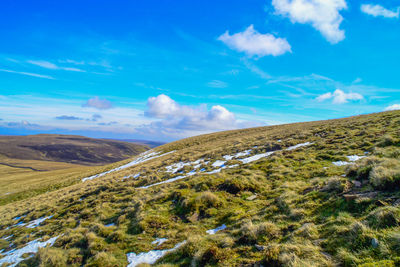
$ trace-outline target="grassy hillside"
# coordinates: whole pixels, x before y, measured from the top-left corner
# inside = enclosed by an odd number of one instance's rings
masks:
[[[66,135],[40,134],[39,135],[17,136],[0,136],[0,155],[6,158],[26,160],[36,160],[47,161],[64,162],[85,165],[103,165],[123,160],[146,150],[147,146],[145,145],[106,139],[97,139],[80,136]]]
[[[79,136],[59,135],[43,135],[21,136],[0,136],[0,205],[36,195],[42,193],[64,187],[80,181],[80,178],[84,177],[110,167],[88,167],[90,166],[105,165],[126,159],[144,151],[149,148],[144,145],[110,140],[96,139]]]
[[[158,266],[400,266],[400,111],[394,111],[335,120],[293,124],[215,133],[186,139],[161,146],[142,156],[131,166],[94,179],[0,207],[0,251],[4,249],[0,264],[10,262],[12,256],[25,251],[36,252],[33,257],[20,259],[20,266],[127,266],[129,261],[133,267],[146,257],[162,254],[159,259],[152,258]],[[50,245],[37,251],[29,247]]]

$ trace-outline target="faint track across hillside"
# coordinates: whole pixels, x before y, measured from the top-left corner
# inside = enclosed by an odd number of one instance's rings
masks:
[[[48,171],[46,170],[42,170],[36,169],[32,167],[26,166],[18,166],[6,163],[4,163],[0,162],[0,165],[4,165],[10,167],[16,168],[29,169],[33,171]]]

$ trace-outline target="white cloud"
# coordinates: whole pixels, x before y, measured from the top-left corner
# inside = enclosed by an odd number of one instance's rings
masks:
[[[317,100],[321,102],[326,100],[332,98],[332,93],[328,92],[328,93],[323,94],[317,97]]]
[[[76,68],[70,67],[62,67],[50,62],[46,61],[39,60],[39,61],[32,60],[28,60],[27,63],[38,66],[43,68],[55,70],[61,70],[79,72],[85,72],[84,70]]]
[[[384,111],[385,111],[400,110],[400,104],[395,104],[391,105],[385,108]]]
[[[346,9],[347,5],[345,0],[272,0],[272,4],[275,9],[277,14],[287,17],[291,20],[292,23],[310,24],[324,36],[330,43],[335,44],[341,41],[345,38],[345,32],[339,28],[343,18],[339,12],[340,11]]]
[[[382,16],[380,17],[391,18],[399,18],[400,8],[397,8],[397,11],[392,11],[385,8],[380,5],[364,4],[362,5],[361,6],[361,11],[369,15],[371,15],[375,17]]]
[[[17,74],[29,76],[40,78],[49,79],[54,79],[54,77],[48,75],[36,74],[37,73],[22,72],[10,70],[4,69],[0,69],[1,72],[4,72]]]
[[[328,92],[317,97],[316,99],[321,102],[330,99],[332,99],[332,103],[335,104],[342,104],[346,103],[350,100],[362,100],[363,98],[364,97],[360,94],[356,93],[346,93],[339,89],[337,89],[332,93]]]
[[[95,108],[101,110],[109,109],[113,107],[111,102],[109,100],[105,99],[101,99],[97,96],[95,96],[95,97],[88,100],[86,100],[88,101],[81,106],[84,107],[90,107]]]
[[[218,88],[224,88],[228,87],[228,84],[225,82],[218,80],[214,80],[212,81],[207,84],[209,87]]]
[[[250,25],[245,31],[230,35],[228,31],[217,38],[223,42],[232,49],[237,51],[246,53],[250,57],[263,57],[268,55],[277,56],[284,54],[287,52],[291,52],[291,47],[287,40],[283,38],[278,38],[271,34],[262,34],[255,30],[253,25]]]
[[[208,132],[254,126],[256,124],[242,122],[236,119],[235,115],[224,107],[219,105],[215,105],[208,109],[204,106],[194,107],[182,105],[179,104],[168,96],[163,94],[156,97],[149,97],[147,104],[147,109],[144,114],[148,117],[160,119],[144,126],[139,130],[143,133],[155,134],[156,133],[169,136],[179,136],[184,137]]]

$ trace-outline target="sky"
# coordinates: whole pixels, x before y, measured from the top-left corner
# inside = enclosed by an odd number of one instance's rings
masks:
[[[0,8],[0,135],[45,133],[76,134],[94,137],[170,141],[195,135],[223,130],[343,117],[389,110],[400,109],[400,35],[399,0],[261,0],[177,1],[159,0],[133,1],[70,0],[66,1],[27,1],[1,0]]]

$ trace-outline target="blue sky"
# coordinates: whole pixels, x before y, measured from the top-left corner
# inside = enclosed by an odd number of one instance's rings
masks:
[[[376,1],[323,0],[173,1],[20,1],[2,0],[0,7],[0,134],[62,133],[115,138],[134,138],[169,141],[193,135],[228,129],[342,117],[400,108],[400,35],[399,2],[391,0]]]

